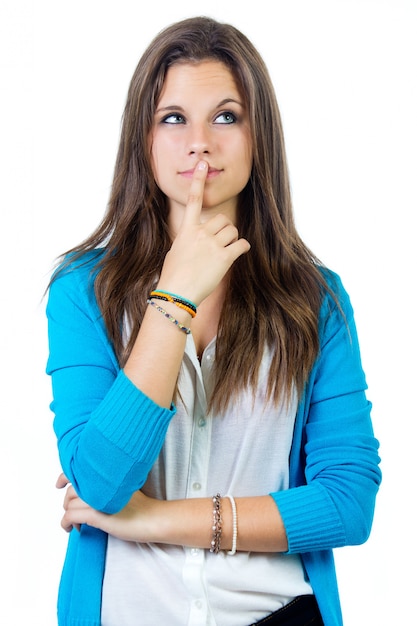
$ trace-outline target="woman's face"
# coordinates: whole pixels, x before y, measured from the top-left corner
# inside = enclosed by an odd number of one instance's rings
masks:
[[[210,60],[197,63],[178,63],[168,70],[165,81],[156,110],[151,137],[151,157],[154,176],[159,187],[168,199],[171,225],[181,224],[183,210],[187,202],[191,178],[197,162],[203,158],[209,165],[203,200],[202,221],[213,214],[222,212],[235,222],[238,196],[248,182],[252,166],[252,141],[247,112],[241,95],[231,72],[222,62]]]

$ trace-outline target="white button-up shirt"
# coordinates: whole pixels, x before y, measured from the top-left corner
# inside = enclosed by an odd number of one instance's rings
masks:
[[[102,626],[154,626],[159,623],[174,626],[246,626],[277,610],[297,595],[313,593],[297,555],[237,552],[233,557],[224,552],[213,554],[207,550],[159,544],[138,544],[109,537],[103,593]],[[143,488],[144,494],[161,499],[178,499],[230,494],[236,497],[262,495],[288,488],[289,458],[297,404],[295,396],[288,406],[280,407],[264,402],[271,355],[265,350],[256,393],[246,392],[221,415],[208,413],[207,402],[212,390],[212,372],[215,353],[215,339],[206,347],[200,364],[197,359],[193,338],[189,335],[179,378],[179,395],[176,414],[171,422],[163,448]],[[209,529],[213,521],[210,517],[206,522]]]

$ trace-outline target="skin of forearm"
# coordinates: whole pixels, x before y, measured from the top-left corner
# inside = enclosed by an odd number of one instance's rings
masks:
[[[159,500],[147,496],[140,491],[136,491],[127,505],[118,513],[108,514],[95,510],[78,497],[71,484],[67,490],[64,502],[65,513],[61,523],[65,530],[70,531],[73,527],[79,528],[80,524],[88,524],[123,540],[144,543],[159,543],[209,549],[213,534],[213,498],[202,498],[171,500]],[[255,552],[286,552],[288,548],[285,528],[276,504],[270,495],[262,496],[235,498],[237,514],[237,550]],[[221,499],[222,532],[221,541],[221,550],[228,550],[232,549],[233,523],[232,507],[229,498],[225,497]],[[63,487],[69,483],[63,474],[56,485]]]
[[[186,334],[155,309],[148,307],[131,353],[124,367],[124,373],[143,393],[147,395],[158,405],[169,408],[171,404],[185,347]],[[189,328],[192,317],[185,311],[168,302],[163,302],[163,308],[183,325]]]
[[[213,503],[211,498],[164,501],[155,501],[156,507],[156,517],[154,525],[155,535],[152,541],[190,547],[209,548],[212,537],[212,515]],[[287,539],[284,524],[274,501],[271,496],[235,498],[238,524],[237,550],[242,551],[265,552],[286,552],[288,548]],[[228,498],[221,498],[222,528],[221,549],[230,550],[232,546],[232,508]]]

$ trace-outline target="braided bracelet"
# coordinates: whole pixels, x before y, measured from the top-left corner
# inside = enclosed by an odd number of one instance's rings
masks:
[[[222,528],[221,505],[221,498],[220,494],[218,494],[212,498],[213,504],[213,508],[212,515],[213,513],[212,536],[210,551],[211,553],[218,554],[220,551]]]
[[[191,301],[185,298],[183,298],[173,293],[162,290],[153,290],[150,295],[150,298],[153,298],[171,302],[180,308],[187,311],[193,318],[196,316],[197,310],[197,306]]]
[[[152,306],[161,313],[171,322],[176,325],[179,329],[180,330],[186,334],[190,334],[191,332],[190,328],[187,327],[182,324],[164,309],[158,305],[153,300],[149,299],[148,298],[147,303],[147,304]]]

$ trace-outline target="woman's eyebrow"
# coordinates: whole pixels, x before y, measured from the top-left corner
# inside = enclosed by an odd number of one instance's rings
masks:
[[[157,113],[172,111],[184,112],[186,110],[180,105],[171,104],[166,106],[160,107],[156,110],[156,114]],[[233,98],[225,98],[218,103],[214,108],[219,108],[227,104],[232,103],[237,104],[243,108],[244,106],[242,102]]]
[[[179,105],[172,104],[174,105],[168,105],[163,107],[159,107],[156,111],[156,113],[164,112],[165,111],[177,111],[184,112],[184,108]]]
[[[224,106],[226,104],[233,103],[237,104],[242,107],[244,107],[244,104],[238,100],[237,100],[233,98],[226,98],[221,101],[218,104],[216,108]]]

